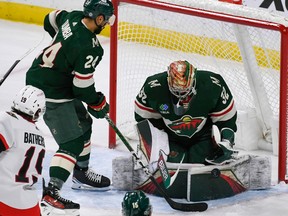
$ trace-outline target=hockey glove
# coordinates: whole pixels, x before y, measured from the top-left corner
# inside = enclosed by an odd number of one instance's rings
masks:
[[[215,151],[204,160],[210,164],[218,165],[222,165],[233,161],[236,157],[238,153],[238,151],[233,150],[234,140],[234,133],[231,129],[227,128],[222,129],[221,134],[217,126],[213,124],[212,129],[212,141],[216,147]]]
[[[100,92],[97,93],[100,99],[98,103],[95,105],[88,105],[88,112],[96,118],[98,119],[102,118],[106,117],[105,116],[109,111],[109,105],[106,101],[106,99],[104,95]]]
[[[209,164],[220,165],[226,164],[231,162],[234,161],[238,153],[238,151],[234,150],[230,142],[224,141],[222,141],[216,144],[218,145],[217,147],[213,153],[204,160],[209,163]]]

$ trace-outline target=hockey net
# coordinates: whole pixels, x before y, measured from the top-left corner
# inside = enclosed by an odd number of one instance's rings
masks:
[[[116,123],[122,133],[129,139],[136,139],[134,115],[134,100],[145,80],[150,75],[165,71],[171,62],[177,60],[187,60],[197,68],[212,71],[221,74],[228,84],[234,96],[238,112],[236,143],[236,147],[247,150],[262,149],[268,150],[279,156],[279,181],[287,179],[287,96],[287,48],[288,43],[287,30],[288,22],[284,18],[272,15],[267,12],[232,4],[210,0],[201,1],[195,0],[164,0],[160,1],[144,0],[115,0],[113,5],[118,5],[116,11],[118,20],[111,30],[110,77],[110,116]],[[117,142],[115,132],[110,127],[109,132],[109,147],[114,148]]]

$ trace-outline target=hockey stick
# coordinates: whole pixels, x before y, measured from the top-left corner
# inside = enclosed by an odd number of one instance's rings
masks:
[[[14,62],[13,64],[4,75],[2,79],[0,81],[0,87],[3,83],[13,70],[18,64],[18,63],[31,53],[33,51],[41,44],[45,37],[45,34],[43,34],[41,41],[37,43],[38,44],[28,50],[25,54],[21,55],[23,56],[21,57]]]
[[[127,148],[132,154],[136,160],[142,168],[151,181],[156,187],[158,191],[165,199],[172,209],[189,212],[194,212],[198,211],[201,212],[207,210],[208,206],[208,204],[204,202],[194,203],[182,203],[176,202],[170,198],[163,188],[162,188],[154,177],[150,172],[148,168],[144,166],[143,162],[140,159],[137,155],[134,150],[126,139],[114,123],[106,113],[105,118],[116,133],[122,141]]]
[[[164,187],[167,189],[173,184],[177,177],[180,170],[180,168],[184,159],[185,155],[185,153],[184,153],[182,158],[176,171],[172,177],[170,177],[167,166],[162,153],[164,152],[161,149],[159,153],[158,165],[160,172],[161,175],[163,180]]]

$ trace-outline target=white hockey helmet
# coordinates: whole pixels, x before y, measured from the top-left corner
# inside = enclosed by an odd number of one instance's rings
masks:
[[[37,88],[30,85],[27,85],[18,92],[15,97],[13,103],[12,109],[13,109],[20,112],[32,117],[32,120],[36,121],[39,117],[45,113],[46,107],[45,95],[43,91]]]
[[[194,66],[187,61],[178,60],[180,61],[175,61],[170,64],[167,71],[168,73],[168,84],[170,92],[178,98],[184,98],[191,94],[193,91],[196,68],[192,67]]]

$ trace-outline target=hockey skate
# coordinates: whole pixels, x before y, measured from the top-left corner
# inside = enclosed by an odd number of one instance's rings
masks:
[[[80,205],[71,201],[61,197],[58,188],[49,184],[46,188],[43,181],[43,196],[41,202],[41,215],[44,216],[58,216],[62,215],[69,216],[80,216],[80,211],[79,213]]]
[[[88,168],[83,168],[75,167],[74,169],[72,181],[73,181],[72,189],[81,190],[103,191],[111,190],[110,189],[110,179],[102,175],[96,173],[92,170],[87,167]]]

